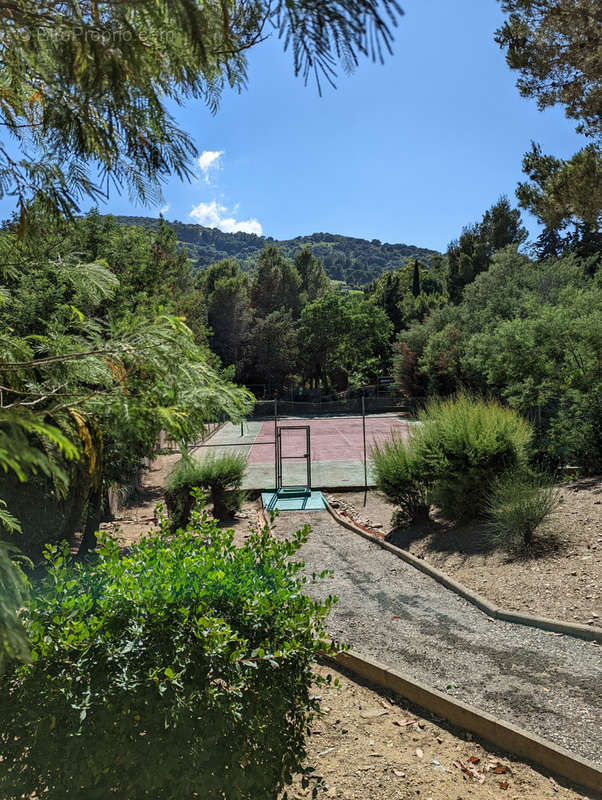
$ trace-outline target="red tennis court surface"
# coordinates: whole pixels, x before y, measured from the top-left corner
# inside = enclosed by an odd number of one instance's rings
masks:
[[[336,418],[304,419],[283,418],[277,422],[279,427],[310,425],[312,462],[363,460],[363,447],[362,418]],[[397,417],[382,417],[366,417],[366,446],[368,458],[373,444],[380,444],[396,435],[400,436],[406,441],[408,437],[408,425]],[[262,425],[252,446],[248,459],[249,464],[274,462],[274,421],[266,421]],[[284,457],[301,456],[305,453],[305,430],[286,431],[282,440],[282,453]]]

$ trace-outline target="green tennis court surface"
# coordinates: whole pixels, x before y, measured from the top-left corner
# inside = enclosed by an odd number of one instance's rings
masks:
[[[337,416],[330,418],[313,418],[283,417],[278,420],[279,427],[309,425],[311,434],[311,489],[360,488],[364,486],[363,441],[362,418]],[[276,488],[275,465],[275,433],[273,421],[259,420],[244,423],[241,436],[241,426],[227,423],[203,446],[192,452],[195,458],[202,458],[207,453],[241,452],[247,457],[247,468],[243,482],[243,488],[250,491],[272,491]],[[406,439],[414,422],[402,414],[381,414],[366,417],[366,446],[368,458],[367,480],[368,486],[375,486],[375,480],[369,459],[372,447],[396,436]],[[307,476],[305,459],[284,461],[283,486],[307,486]],[[287,456],[304,453],[304,431],[287,436]]]

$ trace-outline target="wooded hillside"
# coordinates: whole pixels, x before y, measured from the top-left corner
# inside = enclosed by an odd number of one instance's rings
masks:
[[[386,271],[397,269],[415,257],[429,265],[437,251],[411,245],[382,243],[376,239],[370,240],[328,233],[317,233],[288,240],[277,241],[271,237],[265,237],[244,233],[224,233],[218,229],[176,221],[167,223],[175,230],[179,244],[185,245],[190,258],[197,268],[204,268],[224,258],[235,258],[244,270],[252,268],[255,257],[269,244],[277,244],[288,258],[292,258],[296,252],[307,245],[315,256],[321,259],[327,274],[331,279],[344,281],[352,285],[362,285],[370,282]],[[117,221],[129,225],[138,225],[147,228],[157,227],[159,220],[151,217],[117,216]]]

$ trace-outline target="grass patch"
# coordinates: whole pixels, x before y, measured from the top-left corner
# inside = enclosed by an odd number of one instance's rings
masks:
[[[486,512],[487,520],[485,535],[492,545],[509,549],[533,549],[535,533],[542,528],[559,503],[559,493],[548,476],[530,476],[519,473],[509,473],[499,478],[493,485],[486,499]]]

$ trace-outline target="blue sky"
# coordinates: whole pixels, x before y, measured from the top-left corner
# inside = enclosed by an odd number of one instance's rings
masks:
[[[560,108],[539,112],[534,101],[521,98],[515,86],[516,75],[510,71],[492,36],[502,17],[497,0],[401,0],[405,12],[396,34],[393,53],[384,66],[364,61],[351,76],[339,75],[337,90],[326,87],[321,98],[315,87],[293,77],[292,60],[275,37],[249,52],[249,87],[244,93],[226,92],[215,117],[198,101],[176,110],[177,121],[193,136],[203,160],[197,165],[198,179],[190,184],[171,179],[164,188],[166,218],[215,225],[226,230],[249,230],[280,239],[322,231],[444,249],[466,223],[477,220],[502,192],[513,198],[515,186],[521,178],[521,158],[533,138],[555,156],[569,156],[585,143]],[[114,195],[102,210],[118,214],[158,214],[158,210],[132,205],[125,196]],[[525,218],[532,235],[538,233],[533,219]]]

